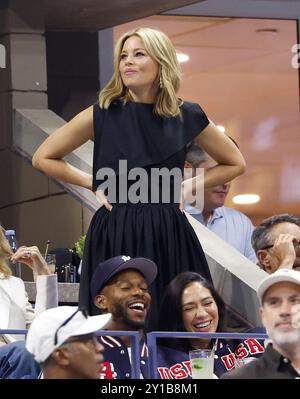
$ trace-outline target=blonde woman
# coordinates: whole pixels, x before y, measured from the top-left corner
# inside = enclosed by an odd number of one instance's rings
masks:
[[[4,234],[4,229],[0,226],[0,329],[26,329],[32,321],[35,315],[48,308],[56,307],[58,303],[57,286],[57,276],[49,271],[47,265],[36,246],[30,247],[21,246],[14,255]],[[11,275],[11,271],[7,263],[9,260],[26,264],[37,274],[36,287],[37,285],[37,292],[35,310],[29,302],[23,280]],[[0,345],[25,338],[21,335],[6,335],[0,335]]]
[[[64,126],[53,133],[34,154],[33,165],[50,175],[67,182],[93,190],[104,204],[94,215],[86,239],[80,287],[80,304],[86,306],[92,314],[97,312],[90,294],[90,282],[93,271],[99,262],[115,256],[125,254],[134,257],[140,256],[152,259],[158,266],[158,275],[152,294],[154,301],[158,301],[166,285],[176,274],[185,270],[197,271],[206,279],[211,280],[207,263],[200,244],[187,219],[180,209],[180,188],[174,194],[174,185],[181,179],[173,178],[154,181],[153,177],[157,171],[178,171],[182,174],[187,144],[193,139],[217,162],[217,166],[207,172],[204,181],[205,188],[228,182],[245,171],[245,162],[239,150],[207,117],[198,104],[182,101],[176,96],[180,86],[181,74],[174,47],[168,37],[160,31],[150,28],[138,28],[123,35],[116,44],[114,62],[114,73],[110,81],[99,94],[98,102],[80,113]],[[93,177],[65,162],[63,158],[90,139],[94,142]],[[107,171],[115,173],[115,180],[106,178]],[[109,190],[104,187],[110,183],[115,183],[115,190]],[[137,168],[143,168],[142,178],[136,176]],[[195,180],[192,187],[197,188],[203,183]]]

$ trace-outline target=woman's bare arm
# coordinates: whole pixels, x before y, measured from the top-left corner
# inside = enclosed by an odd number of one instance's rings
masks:
[[[63,160],[64,157],[89,140],[94,138],[93,119],[93,107],[91,106],[78,114],[69,122],[51,134],[41,145],[34,154],[32,161],[33,166],[41,170],[50,176],[57,178],[68,183],[75,184],[90,189],[92,188],[92,176],[72,166]]]
[[[240,151],[228,136],[223,133],[210,121],[209,125],[197,136],[196,143],[219,164],[212,168],[211,168],[205,173],[204,184],[205,188],[221,185],[244,173],[246,168],[246,163]]]
[[[243,156],[239,150],[229,137],[224,134],[210,121],[209,125],[197,136],[195,140],[198,145],[217,162],[216,166],[208,170],[204,175],[204,180],[201,174],[191,179],[185,180],[183,183],[183,200],[189,202],[191,195],[196,193],[196,190],[204,190],[202,189],[221,185],[230,181],[245,172],[246,165]]]

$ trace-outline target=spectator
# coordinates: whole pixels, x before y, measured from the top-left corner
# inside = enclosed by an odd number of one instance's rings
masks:
[[[223,378],[234,379],[289,379],[300,378],[300,327],[298,322],[299,316],[300,292],[300,272],[293,270],[283,269],[275,272],[266,278],[260,283],[257,293],[261,304],[260,313],[263,322],[272,341],[267,347],[265,353],[257,360],[238,369],[224,375]]]
[[[203,211],[197,209],[196,204],[185,204],[185,210],[189,213],[196,219],[253,262],[257,262],[256,256],[251,244],[251,237],[253,229],[253,225],[248,217],[242,213],[234,209],[223,206],[230,188],[230,182],[225,184],[204,189],[204,196]],[[209,170],[215,167],[216,163],[209,155],[194,142],[188,145],[185,164],[185,178],[192,170],[192,178],[197,175],[197,168],[203,168],[205,173]]]
[[[252,236],[252,244],[257,256],[259,266],[268,273],[270,274],[281,268],[294,269],[300,271],[300,218],[294,215],[288,214],[281,214],[279,215],[275,215],[262,221],[255,229]]]
[[[226,326],[226,310],[224,301],[210,283],[203,279],[199,274],[191,272],[184,272],[176,276],[167,287],[161,305],[158,330],[163,331],[210,333],[229,331]],[[251,338],[244,340],[233,340],[227,341],[223,339],[218,340],[194,338],[190,339],[163,338],[159,340],[158,355],[158,372],[161,378],[168,379],[190,378],[189,351],[195,349],[215,349],[214,373],[219,377],[225,372],[234,368],[238,361],[249,362],[264,353],[264,347],[258,340]],[[262,332],[257,329],[255,332]]]
[[[106,327],[110,320],[111,314],[90,317],[86,312],[79,308],[68,306],[61,306],[47,310],[35,318],[30,327],[27,335],[26,344],[26,348],[33,356],[36,362],[40,364],[45,379],[95,379],[99,378],[99,372],[103,365],[103,347],[99,342],[95,333],[98,330]]]
[[[55,307],[58,303],[57,284],[57,278],[56,274],[51,274],[47,265],[36,246],[27,247],[25,246],[20,247],[14,255],[4,234],[4,230],[0,225],[0,329],[26,329],[32,321],[35,315],[43,311],[47,308]],[[37,275],[36,285],[37,289],[35,308],[29,303],[27,294],[25,290],[24,282],[20,279],[11,275],[11,271],[7,263],[10,258],[12,262],[20,262],[30,267]],[[22,336],[13,336],[6,334],[0,336],[0,346],[7,343],[22,339]]]
[[[100,309],[101,313],[111,312],[112,316],[112,320],[108,330],[133,331],[139,331],[141,338],[140,342],[141,350],[141,371],[144,378],[148,375],[147,364],[146,366],[148,352],[144,337],[144,331],[150,307],[151,299],[149,290],[149,286],[155,279],[157,272],[157,268],[154,262],[145,258],[131,258],[127,256],[118,256],[99,264],[94,273],[91,282],[91,292],[93,296],[95,305]],[[102,336],[99,340],[105,348],[105,361],[101,376],[103,378],[131,378],[131,358],[130,337],[118,337]]]
[[[141,338],[141,370],[144,378],[148,376],[147,361],[148,352],[144,338],[144,331],[150,306],[151,298],[149,291],[149,286],[155,278],[157,273],[157,267],[151,260],[143,258],[131,258],[127,256],[117,256],[99,264],[94,273],[91,282],[91,291],[96,306],[102,314],[111,313],[112,317],[108,329],[118,331],[139,331]],[[129,337],[121,337],[103,336],[98,339],[105,348],[105,357],[104,366],[99,375],[102,379],[131,378],[131,350]],[[0,378],[2,369],[3,378],[27,378],[31,373],[31,378],[37,378],[39,371],[39,366],[22,346],[18,350],[11,354],[14,358],[13,365],[9,364],[6,357],[2,356],[3,360],[1,362],[1,348],[0,351]],[[22,368],[17,366],[20,362]]]

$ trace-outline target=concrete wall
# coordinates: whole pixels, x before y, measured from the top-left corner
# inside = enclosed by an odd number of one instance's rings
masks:
[[[6,228],[14,228],[20,244],[31,245],[36,244],[44,251],[47,239],[51,240],[51,247],[73,247],[75,242],[87,230],[92,213],[86,210],[46,176],[32,168],[30,164],[15,153],[12,148],[13,114],[13,109],[19,108],[48,109],[46,51],[46,44],[44,32],[44,17],[41,3],[32,0],[25,2],[21,0],[12,0],[7,2],[8,8],[0,8],[0,44],[4,44],[6,51],[6,69],[0,69],[0,178],[2,182],[2,187],[0,193],[0,223]],[[31,280],[32,276],[31,271],[24,267],[22,271],[23,278]]]
[[[97,101],[97,93],[99,89],[98,43],[98,37],[97,33],[76,32],[46,32],[47,69],[48,97],[49,108],[63,118],[68,121],[79,112]]]

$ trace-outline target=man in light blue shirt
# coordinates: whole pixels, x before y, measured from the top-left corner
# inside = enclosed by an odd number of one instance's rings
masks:
[[[204,190],[204,207],[202,212],[198,209],[190,204],[185,204],[185,211],[212,231],[254,263],[256,263],[257,259],[251,243],[251,238],[253,230],[253,224],[247,216],[240,212],[231,208],[225,207],[224,203],[231,185],[227,183],[223,185],[210,188]],[[203,168],[205,174],[205,171],[216,166],[216,162],[198,146],[193,141],[188,147],[186,157],[185,168],[191,168],[193,171],[193,177],[196,173],[196,168]]]

